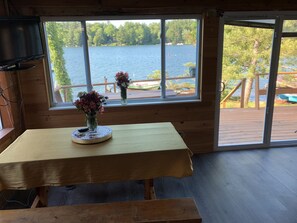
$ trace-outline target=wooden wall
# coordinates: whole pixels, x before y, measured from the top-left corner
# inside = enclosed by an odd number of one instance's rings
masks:
[[[133,106],[106,108],[104,114],[99,116],[99,122],[104,125],[115,124],[140,123],[157,122],[172,122],[183,137],[188,146],[195,152],[208,152],[213,150],[214,119],[215,93],[215,85],[216,67],[210,64],[216,64],[216,54],[217,30],[218,18],[213,16],[206,16],[204,22],[208,24],[209,29],[205,29],[205,35],[207,35],[208,40],[204,47],[203,51],[205,51],[204,56],[207,66],[203,66],[203,76],[202,81],[203,83],[202,102],[159,105]],[[84,115],[74,109],[62,110],[49,110],[48,105],[49,103],[46,88],[46,75],[44,72],[43,61],[38,61],[35,68],[25,71],[20,71],[20,78],[21,88],[24,103],[25,119],[26,128],[49,128],[54,127],[77,126],[84,125]]]
[[[12,142],[24,131],[23,112],[23,104],[19,89],[18,76],[18,72],[0,72],[0,90],[1,94],[0,101],[0,111],[2,122],[3,127],[6,129],[0,130],[0,153]],[[14,193],[14,191],[5,190],[0,192],[0,210],[6,203],[5,198],[11,197]],[[4,96],[6,99],[8,100],[4,100]]]
[[[18,72],[0,72],[0,90],[1,94],[0,99],[0,109],[2,124],[5,129],[0,132],[0,152],[6,148],[12,141],[24,131],[23,112],[23,106],[22,108],[23,102],[20,93],[19,89],[18,76]]]
[[[0,14],[4,15],[6,14],[13,15],[17,14],[26,15],[51,16],[76,16],[83,15],[87,16],[116,15],[155,14],[199,13],[203,13],[203,54],[202,59],[203,63],[202,70],[202,102],[160,105],[138,106],[132,106],[107,108],[104,114],[99,117],[99,122],[104,125],[115,124],[158,122],[171,121],[180,133],[191,150],[196,153],[212,152],[214,147],[215,108],[217,61],[217,51],[219,19],[218,14],[224,11],[245,10],[262,11],[273,10],[297,10],[297,2],[288,0],[280,1],[255,0],[247,1],[225,0],[227,1],[215,0],[211,1],[207,0],[198,1],[192,0],[153,0],[149,1],[129,0],[120,1],[114,0],[87,0],[83,1],[77,0],[68,1],[62,0],[46,0],[42,1],[32,0],[25,1],[19,0],[10,0],[8,6],[9,10],[5,10],[5,7],[0,5]],[[24,106],[25,128],[44,128],[74,126],[79,126],[84,125],[84,116],[74,109],[60,110],[50,110],[47,92],[46,74],[44,71],[44,62],[41,60],[36,62],[36,67],[33,69],[20,71],[19,76]]]
[[[244,1],[232,0],[198,0],[151,0],[147,1],[135,0],[83,0],[85,1],[77,0],[73,0],[69,1],[65,0],[46,0],[42,1],[36,0],[29,0],[25,1],[21,0],[3,0],[0,4],[3,4],[2,11],[0,7],[0,12],[5,10],[5,2],[11,3],[8,5],[12,14],[18,13],[24,15],[45,15],[49,16],[64,15],[108,15],[131,14],[145,14],[168,13],[168,14],[175,13],[202,13],[210,10],[229,11],[263,11],[274,10],[272,11],[281,10],[297,10],[297,2],[293,0],[248,0]]]

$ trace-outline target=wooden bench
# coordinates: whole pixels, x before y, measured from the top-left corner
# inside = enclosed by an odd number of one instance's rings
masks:
[[[90,222],[95,223],[108,223],[112,222],[115,223],[126,223],[135,222],[148,223],[152,222],[157,223],[165,222],[180,223],[198,223],[202,222],[194,200],[190,198],[183,198],[181,199],[147,200],[141,201],[116,202],[114,203],[92,204],[77,205],[71,206],[63,206],[27,209],[5,210],[0,211],[0,223],[7,223],[17,222],[28,223],[86,223]]]

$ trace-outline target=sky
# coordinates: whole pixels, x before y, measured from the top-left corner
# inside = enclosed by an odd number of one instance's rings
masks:
[[[99,20],[95,21],[96,20],[92,21],[87,21],[90,23],[102,22],[106,22],[108,21],[114,25],[114,26],[119,27],[119,26],[124,24],[126,22],[131,21],[129,22],[142,23],[149,24],[153,22],[157,22],[161,21],[158,19],[152,20],[148,19],[136,20],[126,19],[128,20],[107,20],[97,21]]]

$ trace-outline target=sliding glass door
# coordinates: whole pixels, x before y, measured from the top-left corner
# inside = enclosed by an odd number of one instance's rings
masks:
[[[224,21],[223,43],[222,66],[222,76],[221,80],[224,88],[220,95],[220,101],[219,146],[255,144],[263,143],[264,135],[263,133],[267,100],[267,89],[270,71],[270,66],[272,51],[275,22],[273,19],[252,19],[246,20],[230,19]]]
[[[218,125],[217,134],[217,145],[219,150],[230,149],[255,148],[266,147],[277,145],[297,145],[297,132],[297,88],[297,21],[287,16],[281,15],[266,17],[262,16],[260,17],[250,16],[245,18],[236,16],[227,16],[222,20],[221,31],[221,58],[218,75],[221,83],[218,83],[218,90],[217,121]]]
[[[293,140],[297,140],[297,132],[296,134],[297,126],[297,59],[297,20],[283,20],[282,29],[280,50],[275,92],[276,96],[274,100],[274,109],[272,127],[271,142],[284,142]]]

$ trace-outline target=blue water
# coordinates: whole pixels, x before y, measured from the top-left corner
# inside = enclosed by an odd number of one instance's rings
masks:
[[[92,83],[104,83],[104,77],[106,77],[108,82],[114,82],[114,77],[117,71],[123,71],[128,72],[132,80],[143,80],[147,79],[147,75],[151,74],[157,70],[161,70],[161,49],[160,45],[146,45],[142,46],[113,46],[91,47],[89,49],[91,75]],[[195,60],[196,50],[194,45],[171,45],[166,47],[166,73],[171,77],[182,75],[188,72],[188,67],[184,66],[188,62],[195,64]],[[75,48],[64,48],[64,56],[66,63],[66,69],[71,79],[72,85],[86,84],[86,80],[83,48],[79,47]],[[79,91],[86,91],[86,87],[72,89],[75,97]],[[260,81],[260,88],[264,88],[265,84],[267,84],[267,79],[261,78]],[[99,88],[94,88],[100,92],[104,91],[103,87]],[[233,96],[240,96],[240,91],[237,91]],[[254,89],[251,96],[251,100],[254,101]],[[261,96],[260,100],[265,100],[266,96]]]
[[[267,89],[268,81],[268,76],[264,77],[260,77],[259,84],[259,88],[262,89]],[[251,92],[250,101],[255,101],[255,82],[254,80],[252,90]],[[241,95],[241,88],[239,88],[233,95],[233,96],[240,97]],[[259,98],[260,101],[266,101],[266,95],[260,95]],[[234,87],[241,81],[239,81],[232,87]]]
[[[147,79],[147,75],[151,74],[156,70],[161,70],[161,49],[160,45],[147,45],[143,46],[113,46],[91,47],[89,49],[90,64],[92,83],[104,82],[104,76],[106,76],[109,81],[114,81],[115,74],[119,71],[124,71],[128,72],[132,80],[136,80]],[[183,74],[189,69],[183,65],[186,63],[191,62],[195,64],[195,57],[196,53],[195,46],[191,45],[184,45],[180,46],[166,46],[166,71],[171,77]],[[64,48],[64,56],[66,63],[66,68],[73,84],[86,84],[85,73],[85,69],[83,53],[83,48]]]

